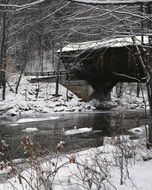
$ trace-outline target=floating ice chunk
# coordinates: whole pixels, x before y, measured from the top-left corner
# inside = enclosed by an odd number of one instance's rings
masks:
[[[22,131],[24,132],[30,133],[33,132],[37,132],[39,130],[36,128],[26,128],[26,129]]]
[[[70,135],[82,133],[91,132],[92,130],[92,128],[80,128],[78,129],[72,129],[64,132],[65,135]]]
[[[132,129],[132,133],[137,134],[142,134],[143,132],[143,130],[139,128],[134,128],[136,129]]]
[[[9,124],[9,126],[18,126],[20,124],[16,123],[11,123],[13,124]]]
[[[144,134],[145,130],[148,129],[149,125],[142,125],[142,126],[131,129],[127,130],[130,132],[131,132],[136,135],[140,135]]]
[[[35,122],[39,121],[52,120],[58,119],[60,117],[56,117],[52,116],[53,117],[43,118],[26,118],[20,119],[15,123],[22,123]]]

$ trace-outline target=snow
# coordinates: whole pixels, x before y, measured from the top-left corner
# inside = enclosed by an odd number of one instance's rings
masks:
[[[149,130],[149,125],[142,125],[142,126],[130,129],[127,131],[131,132],[131,136],[130,137],[136,138],[136,137],[140,139],[145,138],[147,138],[149,133],[148,130],[149,132],[148,128]]]
[[[59,118],[60,117],[56,117],[52,116],[53,117],[43,118],[26,118],[20,119],[17,121],[15,122],[18,123],[22,123],[35,122],[49,120],[54,120]]]
[[[30,83],[31,77],[27,76],[23,76],[19,87],[18,94],[13,93],[8,86],[6,92],[6,101],[0,101],[0,115],[20,116],[21,115],[34,115],[38,114],[60,112],[64,113],[69,112],[86,112],[95,110],[97,108],[107,108],[105,109],[113,108],[120,109],[118,108],[129,109],[142,109],[149,108],[148,100],[145,87],[143,85],[143,89],[140,93],[139,97],[137,97],[136,90],[136,84],[132,84],[123,83],[123,89],[122,87],[123,95],[119,98],[117,97],[116,92],[116,87],[114,87],[111,96],[111,101],[101,102],[97,99],[93,99],[88,103],[84,102],[74,94],[70,91],[68,91],[69,100],[67,102],[67,89],[63,86],[59,84],[59,97],[54,96],[56,83]],[[19,75],[15,74],[9,77],[9,83],[11,87],[14,91]],[[36,98],[36,92],[39,86],[39,92]],[[2,93],[2,89],[0,89],[0,98]],[[33,122],[30,119],[29,122]]]
[[[73,128],[75,129],[68,130],[63,133],[66,135],[71,135],[83,133],[91,132],[92,130],[92,128],[78,128],[80,129]]]
[[[123,38],[114,37],[111,39],[93,41],[90,41],[78,43],[71,43],[67,45],[62,48],[62,52],[74,51],[90,49],[97,49],[107,47],[120,47],[132,45],[141,45],[142,43],[142,37],[140,36],[136,36],[134,37],[135,41],[135,43],[134,44],[133,40],[131,36],[129,37],[121,37]],[[144,36],[143,39],[144,44],[147,44],[148,42],[148,36]]]
[[[136,93],[137,85],[134,83],[129,83],[131,84],[123,83],[122,92],[122,94],[120,98],[117,97],[116,92],[116,87],[114,87],[111,93],[111,100],[113,104],[114,104],[116,108],[117,109],[121,108],[122,109],[134,109],[132,110],[139,109],[145,109],[149,110],[149,104],[148,99],[147,92],[146,88],[144,84],[141,84],[141,88],[140,93],[138,98],[137,95],[137,91]],[[115,103],[116,104],[118,105],[116,107]]]
[[[143,125],[139,127],[138,127],[128,130],[129,131],[133,133],[134,134],[140,135],[144,133],[146,129],[147,131],[149,127],[149,125]]]
[[[0,171],[0,175],[4,174],[8,174],[10,172],[12,168],[8,166],[9,167],[4,168]],[[2,164],[0,164],[0,167],[2,167]],[[4,165],[5,165],[5,164],[4,163]]]
[[[22,8],[32,7],[32,6],[40,4],[46,0],[37,0],[31,3],[23,4],[20,5],[16,4],[6,4],[8,5],[4,4],[1,4],[2,7],[9,7],[20,8],[24,9]]]
[[[69,0],[72,2],[82,3],[86,4],[95,5],[112,5],[116,4],[117,5],[130,4],[134,4],[138,3],[136,4],[143,3],[147,3],[152,1],[150,0]]]
[[[116,189],[121,190],[151,190],[152,182],[151,178],[152,174],[152,158],[146,161],[143,160],[144,157],[152,157],[152,150],[147,150],[145,147],[146,139],[132,141],[128,139],[128,136],[120,136],[113,138],[105,138],[104,145],[97,148],[93,148],[83,151],[72,154],[62,155],[58,154],[56,158],[46,158],[45,162],[42,162],[40,168],[43,174],[39,170],[34,170],[34,167],[28,169],[24,171],[19,175],[17,174],[6,182],[7,183],[0,184],[0,189],[5,190],[14,190],[12,189],[21,190],[26,189],[31,190],[27,182],[35,189],[43,190],[43,183],[37,179],[41,178],[42,180],[46,179],[45,177],[49,176],[49,180],[47,185],[52,184],[53,190],[79,190],[77,189],[83,190],[88,189],[97,190],[100,184],[100,189],[112,190]],[[124,152],[123,162],[124,166],[123,169],[123,173],[122,184],[120,185],[121,174],[122,154],[122,149]],[[66,142],[62,141],[57,145],[63,148]],[[50,174],[51,172],[55,174],[52,177]],[[128,155],[131,155],[131,157],[124,157]],[[10,169],[8,166],[8,173]],[[4,172],[6,171],[4,168]],[[20,177],[23,176],[24,178]],[[26,180],[25,182],[24,177]]]
[[[8,125],[14,127],[16,126],[19,126],[19,124],[17,123],[13,123],[11,124]]]
[[[32,128],[25,128],[27,129],[21,131],[29,133],[36,132],[38,131],[38,129],[34,127]]]
[[[64,112],[68,112],[91,111],[95,109],[94,107],[88,104],[87,104],[81,100],[74,94],[70,91],[68,91],[68,95],[70,98],[67,102],[67,89],[59,83],[59,97],[54,97],[56,85],[55,83],[30,83],[30,78],[32,77],[27,76],[23,76],[21,80],[18,92],[18,94],[16,94],[8,87],[7,86],[6,93],[6,100],[4,101],[0,101],[0,114],[2,115],[6,115],[17,116],[25,114],[28,115],[34,115],[37,113],[45,113]],[[15,74],[14,73],[11,77],[10,75],[8,80],[11,87],[14,91],[16,86],[19,75]],[[2,97],[1,92],[2,94],[2,89],[0,89],[0,97]],[[31,122],[30,120],[28,121],[26,119],[26,122]],[[37,93],[37,89],[39,89],[38,94]],[[21,119],[20,121],[17,122],[21,122]],[[24,121],[23,119],[22,122]]]

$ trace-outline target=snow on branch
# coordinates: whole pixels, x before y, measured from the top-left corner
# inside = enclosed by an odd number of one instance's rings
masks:
[[[123,4],[127,5],[138,4],[144,3],[148,3],[152,2],[152,0],[105,0],[101,1],[97,0],[69,0],[67,1],[74,2],[83,4],[94,5],[98,5],[96,6],[101,5],[123,5]]]
[[[37,0],[31,3],[23,4],[19,5],[15,4],[1,4],[0,2],[0,7],[4,7],[15,8],[25,8],[37,5],[45,1],[46,0]]]

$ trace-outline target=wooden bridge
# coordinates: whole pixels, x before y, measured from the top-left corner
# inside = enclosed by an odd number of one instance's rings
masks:
[[[94,98],[101,100],[107,100],[109,93],[114,86],[119,82],[134,82],[138,83],[142,82],[146,82],[147,78],[147,74],[144,69],[140,57],[142,54],[143,60],[146,60],[146,56],[147,54],[145,50],[143,52],[143,46],[148,44],[148,36],[137,36],[135,37],[130,37],[116,38],[110,39],[103,41],[95,41],[79,43],[73,43],[63,47],[61,57],[62,62],[65,66],[65,70],[57,72],[53,71],[43,72],[25,72],[25,76],[36,76],[33,78],[31,78],[31,82],[55,82],[58,73],[60,83],[70,88],[70,81],[67,82],[67,78],[70,76],[74,76],[76,82],[71,82],[72,87],[71,90],[78,89],[79,93],[84,85],[88,86],[89,90],[91,85],[94,90]],[[76,81],[78,81],[79,86],[77,89]],[[85,83],[83,82],[82,83],[79,81],[86,81]],[[72,81],[74,79],[71,77]],[[90,95],[90,89],[89,92]]]
[[[92,86],[95,91],[94,97],[101,100],[106,100],[110,91],[116,83],[121,82],[135,82],[139,83],[142,82],[146,82],[147,78],[147,74],[145,71],[144,66],[142,61],[146,59],[147,52],[146,51],[146,46],[149,40],[148,36],[126,36],[128,37],[116,38],[112,38],[107,40],[76,43],[69,44],[62,49],[62,53],[61,57],[62,61],[67,68],[72,68],[73,71],[79,79],[85,80]]]

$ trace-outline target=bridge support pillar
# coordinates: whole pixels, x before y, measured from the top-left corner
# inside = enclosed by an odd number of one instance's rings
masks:
[[[110,109],[115,106],[110,102],[111,100],[111,90],[114,85],[112,85],[109,83],[100,83],[100,85],[96,85],[94,89],[95,90],[93,98],[91,101],[92,105],[96,107],[98,109]]]

